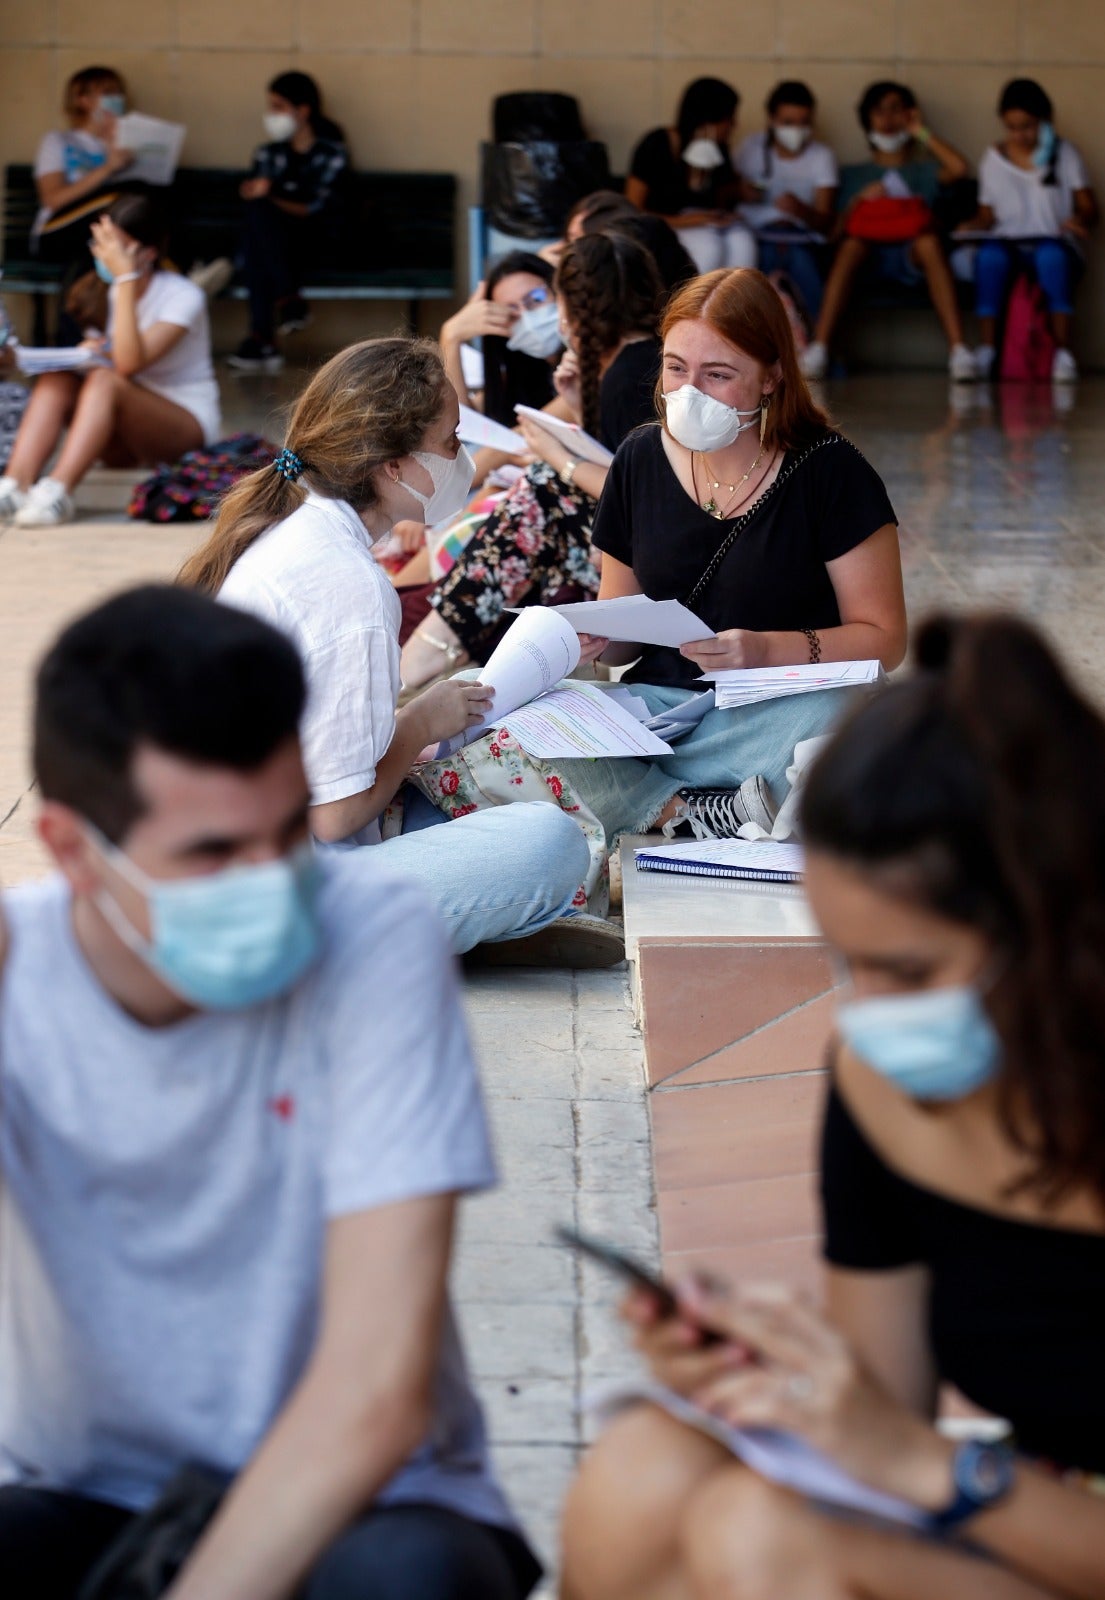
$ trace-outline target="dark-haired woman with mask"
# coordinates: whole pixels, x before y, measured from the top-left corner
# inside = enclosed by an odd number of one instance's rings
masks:
[[[1032,79],[1016,79],[1004,86],[997,110],[1004,127],[1004,139],[987,149],[979,165],[979,212],[963,226],[966,231],[990,230],[994,238],[979,244],[975,260],[976,304],[981,342],[975,354],[977,376],[985,381],[993,375],[997,324],[1014,271],[1026,267],[1033,272],[1047,303],[1051,331],[1056,346],[1051,375],[1055,382],[1074,382],[1079,374],[1071,349],[1074,286],[1083,269],[1084,245],[1098,219],[1098,207],[1080,151],[1071,141],[1056,134],[1052,102],[1042,87]]]
[[[807,86],[795,80],[778,83],[766,100],[767,128],[746,138],[737,151],[736,165],[743,181],[742,217],[756,232],[760,271],[785,274],[799,294],[805,314],[814,322],[819,312],[823,290],[823,277],[817,247],[832,230],[839,176],[835,153],[812,134],[816,100]]]
[[[813,340],[802,354],[802,370],[808,378],[821,379],[827,371],[832,337],[849,300],[861,267],[904,288],[925,284],[949,346],[948,374],[957,383],[975,379],[974,355],[964,343],[962,321],[952,276],[931,212],[941,187],[963,178],[969,169],[965,158],[926,124],[911,88],[889,80],[869,84],[855,110],[870,148],[869,160],[842,168],[838,228],[842,237],[829,273]]]
[[[919,673],[872,698],[843,726],[808,776],[803,805],[807,891],[813,912],[847,968],[822,1133],[821,1187],[828,1280],[824,1312],[784,1290],[681,1284],[676,1315],[662,1316],[650,1295],[634,1294],[625,1309],[656,1378],[727,1425],[781,1430],[813,1447],[867,1490],[890,1496],[916,1532],[841,1518],[739,1466],[726,1448],[658,1407],[636,1408],[613,1425],[583,1467],[566,1512],[565,1592],[575,1600],[716,1600],[720,1596],[887,1600],[1100,1600],[1105,1593],[1105,1416],[1099,1303],[1105,1267],[1105,862],[1099,821],[1105,805],[1105,725],[1032,630],[1010,619],[980,618],[928,626],[918,640]],[[1006,1426],[958,1442],[935,1425],[938,1390],[946,1382]],[[723,1335],[706,1347],[702,1326]]]
[[[212,365],[206,300],[200,288],[175,272],[160,270],[165,228],[156,206],[144,196],[124,195],[92,227],[92,252],[100,278],[109,285],[106,337],[87,340],[88,369],[44,373],[36,381],[0,486],[0,519],[12,518],[20,526],[48,526],[71,520],[74,513],[72,494],[87,471],[99,460],[110,466],[157,465],[216,440],[221,428],[218,388]],[[64,434],[64,443],[48,477],[41,476]]]
[[[707,77],[694,80],[683,93],[674,127],[659,127],[646,134],[634,149],[625,195],[637,207],[661,216],[676,230],[701,273],[723,266],[754,266],[757,250],[752,232],[734,213],[740,197],[740,182],[729,154],[740,98],[736,90],[721,80]]]
[[[273,373],[283,368],[283,358],[275,342],[277,334],[291,333],[309,325],[309,309],[300,292],[301,276],[314,254],[332,250],[340,242],[345,224],[343,182],[348,169],[348,155],[341,127],[323,113],[320,88],[308,74],[292,70],[279,75],[269,83],[263,123],[269,141],[256,149],[250,174],[239,188],[246,203],[242,271],[249,294],[250,333],[227,362],[238,371]]]

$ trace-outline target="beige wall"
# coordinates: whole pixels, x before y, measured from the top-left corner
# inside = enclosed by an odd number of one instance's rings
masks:
[[[763,97],[780,75],[805,78],[819,98],[821,131],[846,161],[864,150],[852,108],[865,82],[889,74],[912,84],[930,122],[975,160],[994,133],[993,105],[1003,80],[1021,71],[1039,77],[1056,102],[1060,129],[1080,144],[1099,186],[1105,186],[1105,11],[1100,0],[262,0],[0,0],[0,160],[31,159],[40,133],[57,122],[61,88],[69,73],[100,58],[124,72],[142,109],[188,124],[186,163],[230,165],[244,160],[259,138],[262,87],[283,67],[303,67],[320,80],[330,109],[347,129],[357,166],[456,170],[464,204],[474,199],[478,140],[488,132],[490,98],[516,88],[549,87],[577,94],[590,132],[608,143],[614,169],[623,171],[633,142],[646,128],[670,119],[683,84],[701,72],[722,76],[742,90],[744,130],[759,126]],[[1105,367],[1105,234],[1080,294],[1081,348],[1086,361]],[[343,308],[325,312],[313,337],[338,340],[395,314]],[[217,331],[226,339],[237,329],[223,309]]]

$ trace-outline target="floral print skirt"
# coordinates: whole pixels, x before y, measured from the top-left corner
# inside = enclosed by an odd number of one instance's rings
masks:
[[[533,464],[476,532],[429,600],[474,661],[486,663],[511,619],[503,615],[507,607],[541,604],[550,605],[595,598],[600,578],[591,552],[590,531],[596,502],[581,491],[565,485],[551,466],[544,462]]]

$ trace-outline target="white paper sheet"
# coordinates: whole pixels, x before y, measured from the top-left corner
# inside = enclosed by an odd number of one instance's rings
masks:
[[[683,604],[675,600],[655,601],[644,595],[629,595],[610,600],[586,601],[550,608],[570,623],[577,631],[618,641],[674,647],[715,637],[714,631]]]
[[[543,411],[524,405],[517,405],[515,409],[517,416],[526,418],[544,428],[578,459],[606,467],[613,461],[613,453],[590,435],[577,426]]]
[[[864,685],[876,682],[882,673],[881,665],[876,659],[835,663],[802,664],[783,667],[729,670],[704,675],[704,680],[715,683],[717,706],[726,709],[790,695],[817,691],[834,687]]]
[[[662,870],[695,872],[704,869],[715,870],[721,875],[757,877],[783,873],[797,882],[804,869],[804,852],[801,844],[769,840],[723,839],[679,842],[668,845],[635,849],[635,863],[660,861]]]
[[[458,431],[459,436],[465,443],[502,451],[514,456],[528,454],[528,448],[522,436],[470,407],[461,404]]]
[[[661,1385],[633,1382],[607,1387],[587,1397],[586,1406],[602,1423],[610,1420],[627,1407],[645,1400],[659,1406],[677,1419],[714,1438],[759,1475],[815,1500],[900,1525],[923,1529],[928,1522],[925,1512],[905,1501],[873,1489],[850,1476],[834,1462],[799,1437],[771,1430],[740,1430],[727,1425]]]
[[[127,181],[137,180],[159,187],[171,184],[176,171],[187,130],[184,126],[136,112],[130,112],[119,118],[116,127],[116,140],[119,147],[131,151],[135,160],[123,171]]]
[[[562,685],[500,720],[527,753],[539,759],[594,757],[648,757],[671,754],[671,747],[649,730],[630,709],[604,691],[586,683],[574,682]]]
[[[494,708],[491,719],[469,735],[469,740],[500,724],[505,716],[552,688],[571,673],[579,662],[580,648],[575,630],[548,607],[532,606],[522,611],[478,675],[480,682],[495,690]]]
[[[12,348],[18,370],[29,377],[52,371],[80,372],[112,364],[107,356],[81,346],[57,347],[30,347],[14,344]]]

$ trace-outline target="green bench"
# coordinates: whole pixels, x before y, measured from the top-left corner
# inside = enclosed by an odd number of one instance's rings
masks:
[[[351,220],[345,243],[335,248],[334,259],[311,267],[301,291],[308,300],[403,301],[408,325],[415,330],[420,301],[452,299],[455,291],[455,175],[446,173],[359,172],[348,175],[347,207]],[[167,194],[171,258],[185,270],[195,261],[235,256],[239,241],[243,204],[237,190],[244,174],[237,169],[181,168]],[[24,293],[34,297],[34,342],[47,341],[47,298],[57,294],[63,269],[38,261],[31,252],[30,232],[38,204],[31,166],[15,163],[5,169],[0,293]],[[246,288],[236,280],[223,292],[227,298],[246,299]]]

